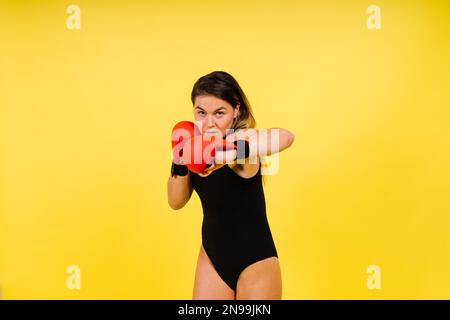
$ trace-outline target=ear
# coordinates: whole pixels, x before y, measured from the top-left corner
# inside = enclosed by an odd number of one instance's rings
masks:
[[[234,116],[234,118],[236,118],[239,112],[240,106],[240,104],[238,103],[235,109]]]

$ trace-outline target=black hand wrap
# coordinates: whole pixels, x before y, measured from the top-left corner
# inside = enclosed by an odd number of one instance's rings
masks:
[[[245,140],[237,140],[233,142],[237,149],[236,156],[235,160],[248,158],[250,154],[250,149],[249,142]]]
[[[187,175],[189,170],[188,170],[187,166],[184,165],[176,164],[173,162],[172,161],[171,172],[171,176],[174,177],[174,175],[182,176],[186,176]]]

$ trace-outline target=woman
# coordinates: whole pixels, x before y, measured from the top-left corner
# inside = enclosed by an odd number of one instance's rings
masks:
[[[249,103],[237,81],[228,72],[216,71],[199,78],[193,88],[191,96],[195,121],[203,134],[220,135],[228,140],[235,141],[246,139],[251,152],[236,160],[238,152],[230,160],[213,162],[205,172],[197,174],[189,171],[180,164],[172,164],[172,174],[168,182],[168,201],[172,209],[177,210],[183,207],[189,200],[194,189],[197,193],[202,203],[204,217],[202,227],[202,243],[198,257],[193,294],[193,299],[281,299],[282,294],[281,275],[277,253],[267,219],[264,194],[262,182],[260,157],[282,151],[290,146],[294,140],[294,135],[289,131],[279,128],[264,130],[255,130],[255,120]],[[262,132],[269,135],[277,134],[278,146],[274,148],[270,136],[263,140],[258,138]],[[218,158],[220,152],[215,152]]]

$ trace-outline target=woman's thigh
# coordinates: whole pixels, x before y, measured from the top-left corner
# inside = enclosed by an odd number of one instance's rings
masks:
[[[236,296],[236,300],[249,300],[253,299],[268,300],[277,300],[281,299],[282,293],[281,272],[278,259],[277,257],[272,257],[256,262],[245,268],[239,277],[237,285]]]
[[[195,280],[193,294],[193,300],[235,300],[235,293],[222,279],[218,274],[202,246],[201,246],[198,259],[195,276]]]

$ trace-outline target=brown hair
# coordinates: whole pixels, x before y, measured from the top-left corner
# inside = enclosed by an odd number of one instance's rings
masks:
[[[226,101],[235,108],[240,105],[238,114],[232,125],[231,129],[235,130],[246,128],[255,128],[256,122],[249,101],[235,78],[226,72],[222,71],[215,71],[199,78],[194,85],[191,95],[191,100],[194,105],[195,97],[202,95],[211,95]]]

